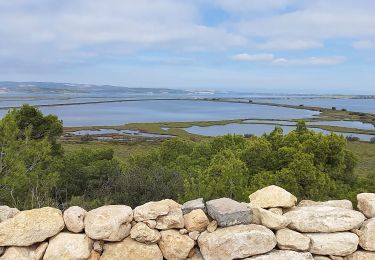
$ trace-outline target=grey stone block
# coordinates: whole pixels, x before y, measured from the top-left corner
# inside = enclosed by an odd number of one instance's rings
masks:
[[[238,202],[228,198],[221,198],[206,202],[206,206],[209,216],[216,220],[219,226],[224,227],[236,225],[241,224],[250,224],[252,216],[251,210],[246,204]]]
[[[206,209],[205,205],[203,201],[203,198],[199,198],[197,199],[185,202],[182,206],[182,210],[183,214],[187,214],[191,212],[192,210],[201,209],[206,213]]]

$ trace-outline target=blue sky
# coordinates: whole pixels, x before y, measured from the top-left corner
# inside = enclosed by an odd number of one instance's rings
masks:
[[[47,81],[104,84],[109,84],[136,87],[157,87],[236,90],[270,92],[375,94],[375,1],[371,0],[181,0],[60,0],[0,0],[0,80],[27,81]]]

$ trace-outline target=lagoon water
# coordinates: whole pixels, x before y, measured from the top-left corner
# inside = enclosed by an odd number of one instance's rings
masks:
[[[169,122],[222,120],[243,118],[268,119],[278,119],[282,120],[302,118],[310,118],[319,113],[307,110],[286,108],[280,107],[264,106],[246,103],[233,103],[185,100],[170,100],[166,101],[137,101],[117,103],[108,103],[76,105],[49,107],[40,107],[44,114],[56,114],[59,118],[63,120],[64,126],[94,126],[103,125],[107,126],[120,125],[128,123],[157,122]],[[0,110],[0,117],[5,114],[7,110]]]

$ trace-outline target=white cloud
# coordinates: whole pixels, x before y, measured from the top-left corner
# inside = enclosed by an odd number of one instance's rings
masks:
[[[273,39],[257,45],[257,47],[261,49],[283,50],[301,50],[319,48],[323,47],[323,45],[321,42],[312,40],[289,39],[288,39]]]
[[[367,40],[361,40],[353,42],[353,47],[357,49],[371,49],[375,48],[375,42]]]
[[[345,62],[346,58],[342,56],[336,56],[332,57],[310,57],[308,58],[294,59],[278,58],[273,60],[272,62],[274,65],[287,66],[296,66],[317,65],[337,65],[342,63]]]
[[[246,53],[243,53],[239,54],[232,56],[232,59],[236,61],[252,61],[250,62],[259,61],[270,61],[274,60],[274,55],[270,53],[249,54]]]

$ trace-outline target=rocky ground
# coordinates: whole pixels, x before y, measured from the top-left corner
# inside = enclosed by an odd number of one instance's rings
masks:
[[[71,207],[62,212],[58,209],[48,207],[23,211],[0,205],[0,259],[13,260],[30,259],[34,260],[83,259],[117,260],[160,259],[200,259],[211,260],[244,259],[270,260],[339,259],[375,259],[375,193],[365,193],[357,195],[359,211],[354,210],[351,202],[347,200],[335,200],[323,202],[302,201],[297,204],[297,198],[282,188],[275,186],[268,186],[250,195],[250,203],[239,202],[226,198],[212,200],[205,203],[200,199],[187,202],[182,205],[170,199],[154,202],[149,202],[134,209],[124,205],[108,205],[87,212],[79,207]]]

